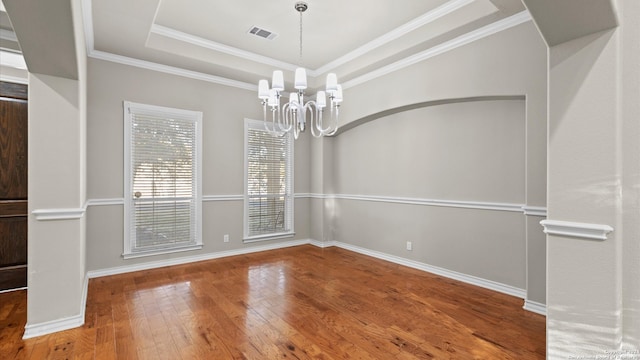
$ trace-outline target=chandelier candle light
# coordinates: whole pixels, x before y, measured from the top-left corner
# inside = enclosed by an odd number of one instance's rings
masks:
[[[289,101],[281,105],[281,93],[284,89],[283,71],[279,70],[273,71],[271,89],[267,80],[260,80],[258,86],[258,95],[263,107],[263,117],[265,129],[275,135],[281,135],[287,132],[293,132],[294,138],[298,139],[300,133],[305,131],[307,124],[307,115],[309,115],[309,126],[314,137],[331,136],[335,134],[338,129],[339,107],[343,99],[342,94],[342,87],[338,84],[336,74],[332,73],[327,74],[325,91],[318,91],[315,100],[304,101],[304,91],[307,87],[306,70],[302,67],[298,67],[295,72],[294,87],[297,91],[291,92],[289,96]],[[296,2],[295,9],[300,13],[300,38],[299,42],[300,56],[300,64],[302,59],[302,13],[307,10],[308,6],[305,2]],[[267,114],[267,105],[272,113],[269,121]],[[328,119],[325,125],[325,114]]]

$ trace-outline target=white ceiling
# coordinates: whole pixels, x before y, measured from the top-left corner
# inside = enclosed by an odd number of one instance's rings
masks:
[[[117,61],[165,67],[204,76],[251,84],[255,84],[259,78],[269,78],[273,69],[285,69],[285,81],[292,81],[292,71],[299,63],[299,14],[294,8],[295,0],[277,0],[273,1],[247,0],[224,1],[220,0],[82,0],[89,56]],[[526,10],[521,0],[307,0],[309,8],[303,15],[303,52],[301,64],[309,70],[311,86],[320,84],[327,72],[336,72],[341,82],[348,81],[445,44]],[[252,26],[257,26],[279,34],[272,41],[247,33]],[[0,28],[7,34],[6,14],[0,12]],[[15,48],[3,35],[0,46],[6,49]]]

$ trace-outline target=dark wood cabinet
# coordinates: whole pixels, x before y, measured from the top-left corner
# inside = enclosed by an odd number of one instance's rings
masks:
[[[27,173],[28,161],[27,157],[28,149],[27,144],[28,128],[27,85],[0,82],[0,291],[9,289],[25,287],[27,282]]]

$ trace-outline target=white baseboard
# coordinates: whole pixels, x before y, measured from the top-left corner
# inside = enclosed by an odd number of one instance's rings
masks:
[[[88,276],[85,276],[82,287],[80,314],[69,317],[36,324],[26,324],[23,339],[27,339],[45,335],[78,327],[83,326],[85,321],[86,306],[88,291],[88,284],[89,280]]]
[[[322,248],[326,248],[330,247],[335,246],[335,241],[321,241],[310,239],[309,242],[312,245]]]
[[[338,247],[355,252],[416,269],[463,282],[506,294],[524,299],[526,294],[525,290],[508,285],[485,279],[430,265],[420,262],[360,247],[349,244],[334,241],[333,244]]]
[[[94,278],[132,272],[190,263],[209,260],[226,257],[248,254],[258,252],[278,249],[296,246],[310,244],[312,240],[306,239],[301,240],[296,240],[243,248],[225,251],[176,258],[122,266],[97,270],[92,270],[87,272],[88,278]]]
[[[81,301],[81,310],[79,315],[37,324],[26,324],[23,339],[27,339],[82,326],[85,320],[86,304],[88,293],[88,279],[164,267],[233,256],[310,244],[320,248],[326,248],[334,246],[358,253],[427,272],[521,298],[525,298],[526,291],[512,286],[445,269],[416,261],[336,241],[319,241],[311,239],[302,239],[225,251],[151,262],[116,267],[104,269],[88,271],[84,279]],[[546,315],[546,305],[532,301],[526,300],[523,309],[540,314]]]
[[[0,294],[16,291],[25,290],[27,290],[27,287],[19,287],[21,288],[17,288],[2,290],[1,289]]]
[[[545,316],[547,315],[546,306],[546,305],[541,303],[525,299],[525,302],[523,308],[526,310]]]
[[[88,279],[170,266],[247,254],[258,252],[285,248],[309,244],[321,248],[326,248],[334,246],[358,253],[445,277],[520,298],[525,299],[527,291],[516,287],[438,267],[412,260],[336,241],[320,241],[312,239],[302,239],[225,251],[151,262],[116,267],[104,269],[88,271],[86,279],[83,307],[86,302],[86,287],[88,283]],[[525,301],[524,309],[546,315],[546,305],[530,301]],[[84,319],[84,310],[81,317]]]
[[[28,339],[57,332],[71,329],[82,326],[84,323],[84,315],[77,315],[75,316],[59,319],[37,324],[27,324],[25,327],[25,331],[22,339]]]
[[[85,274],[83,286],[83,289],[81,301],[81,316],[83,320],[84,325],[84,321],[86,312],[86,308],[88,293],[88,289],[89,279],[88,274]]]

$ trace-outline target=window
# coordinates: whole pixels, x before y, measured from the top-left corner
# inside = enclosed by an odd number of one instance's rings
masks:
[[[201,126],[202,113],[198,112],[125,102],[124,107],[125,149],[124,154],[125,172],[124,194],[125,198],[124,231],[124,257],[128,258],[170,252],[202,248],[201,225],[201,176],[200,172]]]
[[[263,121],[245,119],[245,190],[244,213],[244,238],[245,242],[293,236],[293,197],[292,188],[293,166],[293,141],[290,133],[286,133],[280,136],[274,136],[265,130]]]

